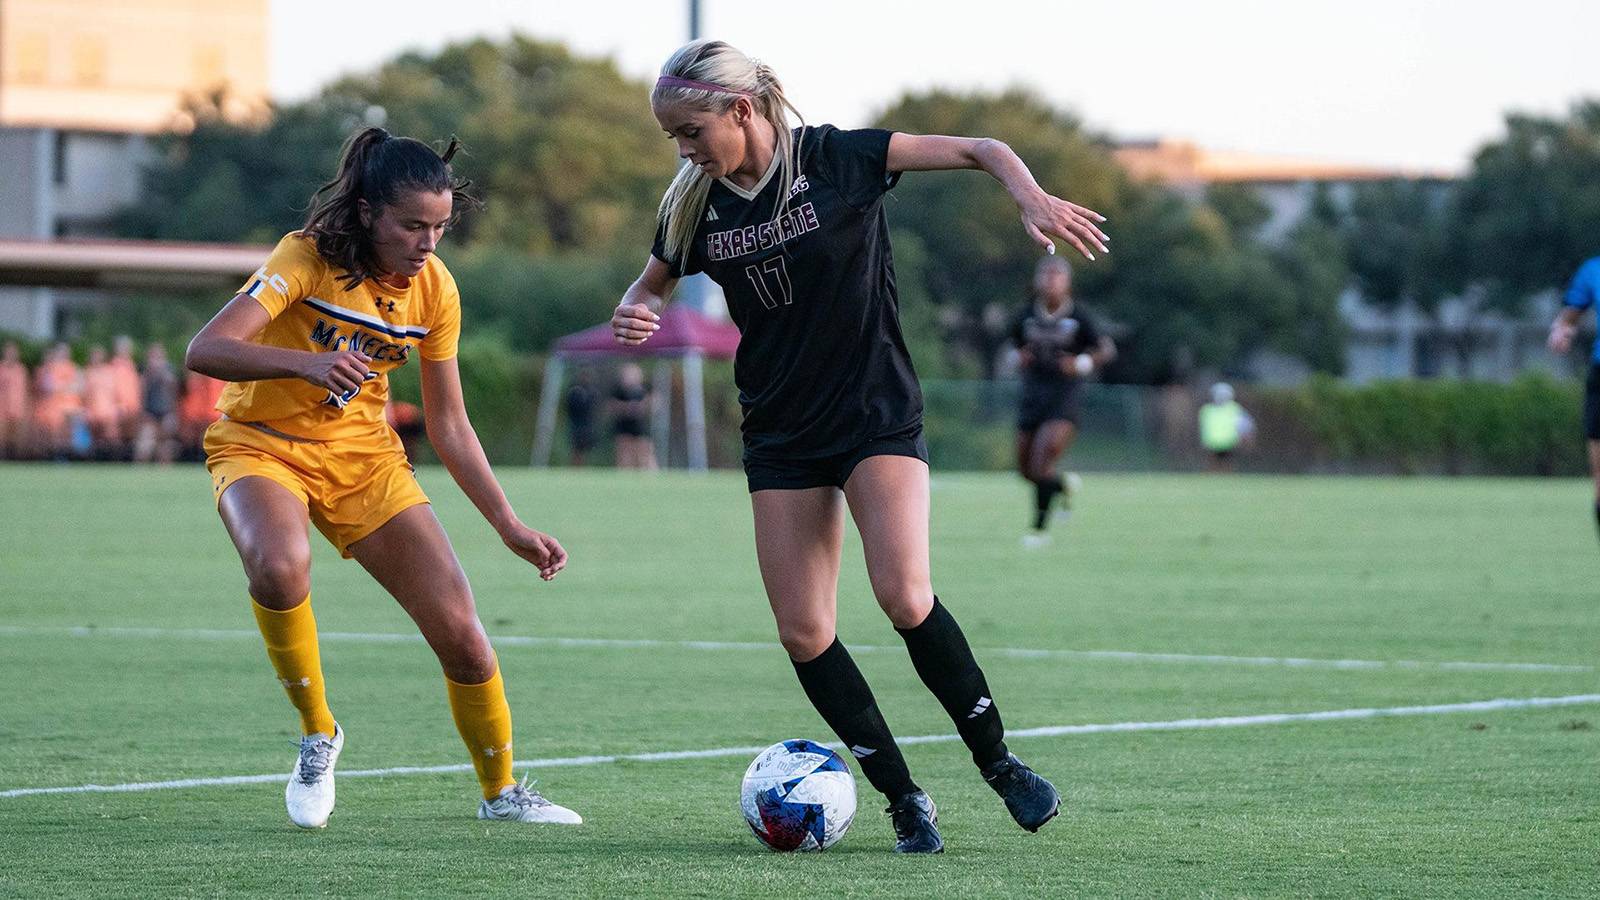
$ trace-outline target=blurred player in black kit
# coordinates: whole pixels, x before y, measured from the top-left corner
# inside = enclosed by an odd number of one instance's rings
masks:
[[[1070,502],[1071,475],[1065,481],[1055,468],[1076,437],[1083,381],[1116,357],[1112,339],[1102,334],[1094,319],[1073,300],[1070,265],[1063,259],[1049,255],[1039,261],[1034,274],[1032,298],[1013,320],[1010,338],[1019,351],[1019,371],[1022,381],[1018,412],[1017,455],[1019,473],[1035,486],[1034,532],[1024,538],[1027,545],[1040,546],[1049,539],[1046,531],[1053,501],[1060,495],[1064,505]]]
[[[744,465],[753,506],[758,561],[781,641],[811,702],[859,762],[870,783],[888,798],[898,852],[940,852],[935,805],[914,781],[864,678],[835,633],[837,588],[846,506],[859,529],[875,597],[907,645],[915,670],[951,717],[984,777],[1022,827],[1034,832],[1059,811],[1059,793],[1007,750],[997,706],[962,631],[930,586],[928,453],[922,435],[922,396],[901,332],[883,198],[905,171],[978,169],[1000,181],[1018,204],[1025,231],[1043,249],[1058,237],[1086,254],[1105,248],[1097,213],[1046,194],[1011,148],[995,140],[789,125],[791,107],[773,70],[721,41],[697,41],[672,54],[651,95],[653,114],[687,161],[662,200],[657,238],[646,267],[613,314],[613,330],[622,344],[642,344],[656,330],[659,310],[682,276],[703,271],[722,287],[741,338],[734,370],[743,410]]]

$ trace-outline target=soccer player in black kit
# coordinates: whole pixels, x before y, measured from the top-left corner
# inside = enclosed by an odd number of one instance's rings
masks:
[[[794,112],[772,70],[721,41],[698,41],[682,47],[667,61],[650,97],[655,117],[688,161],[663,197],[657,238],[644,271],[624,296],[611,321],[619,342],[644,343],[657,328],[657,313],[683,275],[703,271],[721,286],[742,337],[734,366],[743,412],[744,464],[753,507],[758,562],[782,643],[812,704],[854,755],[871,784],[888,798],[898,852],[940,852],[935,805],[915,783],[863,676],[834,632],[845,506],[859,528],[875,598],[904,640],[917,673],[949,714],[985,778],[1021,826],[1034,832],[1058,812],[1060,798],[1053,787],[1007,751],[999,713],[983,675],[955,619],[932,592],[929,560],[929,480],[920,391],[898,323],[896,288],[882,199],[903,171],[981,169],[999,180],[1018,203],[1025,231],[1044,248],[1057,236],[1090,256],[1089,246],[1105,251],[1097,213],[1046,194],[1014,153],[999,141],[806,126],[791,130],[787,113]]]
[[[1113,360],[1116,350],[1110,338],[1102,334],[1093,318],[1075,303],[1071,290],[1071,267],[1064,259],[1046,255],[1035,268],[1032,298],[1013,320],[1010,336],[1018,350],[1022,389],[1019,397],[1017,455],[1019,473],[1035,486],[1034,532],[1024,539],[1032,547],[1047,541],[1046,529],[1053,500],[1060,495],[1065,503],[1070,497],[1068,486],[1056,470],[1057,463],[1076,438],[1083,380]]]

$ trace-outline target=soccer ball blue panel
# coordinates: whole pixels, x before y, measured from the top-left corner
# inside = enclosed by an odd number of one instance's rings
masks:
[[[776,851],[809,851],[826,849],[842,837],[853,818],[856,807],[855,783],[846,763],[838,754],[816,742],[797,738],[772,745],[756,757],[745,774],[741,791],[741,807],[747,822],[759,841]]]

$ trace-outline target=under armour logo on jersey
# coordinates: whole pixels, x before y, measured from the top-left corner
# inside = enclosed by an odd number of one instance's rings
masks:
[[[498,748],[492,746],[486,747],[482,750],[485,756],[492,758],[500,754],[510,754],[512,750],[512,744],[509,742],[503,746]]]
[[[396,306],[393,300],[386,300],[383,298],[378,298],[375,302],[376,307],[381,311],[395,312]]]
[[[868,748],[858,745],[854,745],[849,748],[854,757],[862,760],[878,751],[874,748]]]
[[[793,197],[809,189],[809,184],[806,176],[802,174],[794,180],[789,191],[789,197]]]
[[[719,218],[714,208],[709,208],[705,220],[709,222],[715,221]]]
[[[286,689],[291,689],[296,687],[307,688],[311,686],[312,682],[309,677],[303,677],[299,679],[278,678],[280,684]]]
[[[989,710],[992,705],[992,700],[987,697],[981,697],[967,717],[969,720],[977,717]]]

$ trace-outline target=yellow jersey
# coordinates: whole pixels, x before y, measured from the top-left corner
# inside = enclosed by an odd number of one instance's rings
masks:
[[[257,300],[272,318],[255,340],[259,344],[316,352],[355,350],[369,355],[372,375],[360,389],[342,396],[298,378],[234,382],[223,391],[216,408],[232,420],[258,423],[292,436],[325,441],[381,433],[387,428],[384,413],[389,391],[387,373],[406,363],[414,352],[431,361],[455,357],[460,331],[460,300],[455,281],[436,255],[401,289],[370,278],[348,291],[338,277],[344,271],[321,258],[312,239],[294,231],[282,239],[266,262],[238,291]]]

